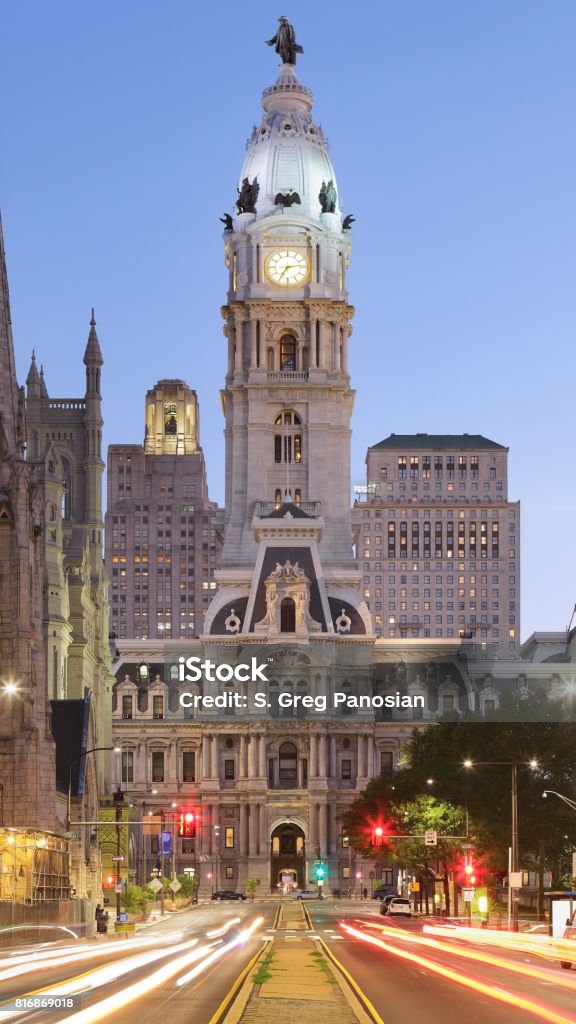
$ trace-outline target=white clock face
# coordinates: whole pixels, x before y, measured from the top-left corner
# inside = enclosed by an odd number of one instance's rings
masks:
[[[297,285],[307,279],[309,270],[308,260],[302,253],[295,250],[284,250],[273,252],[268,258],[266,265],[266,271],[268,276],[275,284],[287,287]]]

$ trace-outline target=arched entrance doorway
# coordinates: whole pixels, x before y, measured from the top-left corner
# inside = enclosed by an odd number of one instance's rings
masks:
[[[282,633],[294,633],[296,629],[296,612],[295,603],[292,598],[286,597],[281,601],[281,624],[280,628]]]
[[[301,889],[305,887],[305,869],[306,863],[305,838],[303,830],[293,822],[286,822],[276,827],[272,833],[271,850],[271,887],[274,891],[281,886]]]

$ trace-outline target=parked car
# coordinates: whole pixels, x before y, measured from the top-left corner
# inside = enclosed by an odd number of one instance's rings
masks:
[[[399,915],[411,917],[412,915],[410,900],[406,898],[393,896],[387,904],[384,911],[381,906],[381,912],[389,916]]]
[[[314,890],[298,890],[293,893],[292,899],[301,900],[315,900],[327,898],[322,894],[318,893],[318,891]]]
[[[223,900],[242,900],[242,901],[246,900],[246,895],[237,892],[232,890],[220,890],[212,893],[212,900],[220,901]]]
[[[375,888],[372,894],[372,899],[378,899],[382,900],[389,896],[391,897],[395,894],[390,892],[390,888],[386,886],[380,886],[382,887]]]

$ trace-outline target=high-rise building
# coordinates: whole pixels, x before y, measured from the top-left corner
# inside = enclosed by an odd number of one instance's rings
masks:
[[[106,563],[111,579],[111,631],[118,638],[193,638],[203,631],[204,618],[215,589],[214,574],[218,548],[216,529],[216,505],[209,501],[205,462],[200,444],[199,409],[196,393],[180,380],[161,380],[146,395],[144,444],[110,445],[108,453],[106,536]]]
[[[473,641],[488,648],[492,657],[515,658],[520,635],[520,505],[508,500],[507,466],[508,448],[480,435],[393,434],[367,450],[367,500],[357,504],[356,520],[359,525],[358,554],[363,569],[363,592],[373,616],[376,635],[386,638],[456,638]]]

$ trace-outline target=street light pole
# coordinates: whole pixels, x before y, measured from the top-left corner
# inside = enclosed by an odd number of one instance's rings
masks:
[[[119,785],[113,797],[115,808],[116,846],[116,879],[115,883],[116,897],[116,922],[120,922],[121,906],[121,828],[123,816],[123,809],[124,795]]]
[[[165,864],[164,849],[164,834],[165,818],[164,811],[162,808],[160,817],[161,819],[160,846],[160,878],[162,885],[160,896],[161,896],[161,916],[165,916],[165,900],[164,877]]]

